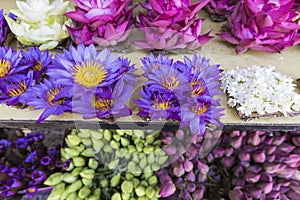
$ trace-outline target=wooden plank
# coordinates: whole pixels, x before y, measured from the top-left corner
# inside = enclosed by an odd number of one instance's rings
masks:
[[[216,37],[205,45],[204,45],[200,51],[194,51],[200,55],[211,58],[211,64],[220,64],[222,69],[226,70],[238,67],[247,67],[253,64],[263,66],[272,65],[276,66],[276,70],[295,79],[300,78],[300,46],[291,47],[286,51],[279,54],[266,53],[253,51],[249,51],[240,55],[236,55],[234,46],[224,42],[221,38]],[[92,126],[92,125],[111,128],[125,128],[158,129],[164,127],[171,128],[178,127],[178,123],[174,123],[162,121],[155,121],[150,123],[144,121],[135,114],[132,116],[118,119],[116,124],[110,124],[98,119],[83,120],[80,115],[67,113],[60,116],[52,116],[45,121],[39,124],[35,123],[42,111],[35,111],[31,109],[21,110],[3,105],[0,105],[0,127],[23,126],[21,127],[36,126],[43,126],[47,127],[52,126],[65,128],[69,127],[71,128],[81,126]],[[226,108],[224,115],[221,120],[225,128],[232,129],[255,128],[273,130],[278,129],[291,130],[300,129],[300,116],[290,117],[274,117],[258,119],[245,122],[240,119],[234,110],[226,105],[227,98],[225,94],[218,96],[221,100],[221,105]],[[129,53],[124,53],[119,55],[128,57],[139,69],[137,73],[142,74],[140,67],[141,63],[139,59],[150,54],[149,52],[136,48]],[[204,22],[203,27],[203,33],[213,29],[213,34],[220,32],[222,23],[213,23],[205,12],[200,12],[200,16],[207,18]],[[0,7],[5,9],[6,13],[10,9],[15,8],[15,1],[9,0],[1,0]],[[169,56],[177,60],[183,60],[184,54],[172,54]],[[143,81],[139,81],[136,88],[143,85]],[[190,58],[193,54],[185,54]],[[134,111],[137,108],[133,107]]]

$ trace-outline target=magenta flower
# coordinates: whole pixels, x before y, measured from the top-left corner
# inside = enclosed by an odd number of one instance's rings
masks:
[[[133,26],[133,10],[134,6],[130,6],[131,2],[122,0],[115,0],[107,1],[101,0],[97,1],[75,0],[74,2],[76,5],[75,10],[64,14],[72,19],[74,23],[74,27],[68,27],[69,32],[73,41],[78,44],[82,43],[86,45],[95,44],[95,45],[106,46],[116,45],[118,43],[126,40]]]
[[[135,26],[144,34],[145,38],[144,40],[139,40],[135,41],[135,44],[148,50],[152,50],[157,49],[161,50],[180,49],[185,49],[193,50],[198,48],[206,43],[212,38],[208,33],[201,35],[202,25],[203,19],[198,19],[196,15],[198,11],[206,5],[210,0],[202,0],[191,4],[190,1],[180,1],[172,0],[168,1],[156,0],[150,0],[146,3],[140,3],[143,8],[148,12],[144,13],[140,13],[138,16],[138,21]]]
[[[268,52],[280,52],[291,46],[296,45],[300,43],[300,35],[298,31],[300,27],[298,24],[299,19],[295,20],[296,12],[291,8],[294,2],[293,0],[277,1],[268,1],[267,3],[257,0],[242,0],[237,4],[235,9],[228,21],[229,32],[217,34],[222,38],[228,42],[237,45],[236,50],[237,53],[243,53],[249,49]]]

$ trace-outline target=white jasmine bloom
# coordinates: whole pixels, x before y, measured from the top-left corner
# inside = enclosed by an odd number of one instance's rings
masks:
[[[295,92],[295,84],[293,84],[293,79],[274,71],[275,67],[274,66],[262,67],[254,65],[247,68],[238,68],[222,73],[221,84],[223,91],[228,93],[230,97],[227,104],[231,107],[238,106],[238,110],[247,117],[255,112],[261,115],[268,113],[273,113],[280,112],[286,115],[291,112],[296,111],[300,111],[300,95]]]

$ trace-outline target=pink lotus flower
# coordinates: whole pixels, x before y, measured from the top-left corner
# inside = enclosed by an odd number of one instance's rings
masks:
[[[211,0],[207,6],[206,7],[206,8],[209,14],[210,13],[212,20],[215,21],[220,22],[226,20],[228,16],[232,13],[238,1],[236,0]]]
[[[163,49],[167,50],[174,49],[180,49],[184,48],[192,50],[196,49],[208,42],[212,37],[208,33],[201,35],[202,25],[203,19],[198,19],[196,16],[197,12],[207,4],[210,0],[201,0],[198,2],[191,4],[189,0],[182,0],[184,1],[174,0],[167,1],[159,0],[149,0],[149,3],[141,3],[142,7],[148,11],[145,13],[139,13],[136,25],[144,35],[146,39],[135,41],[135,44],[141,47],[149,50],[158,49]]]
[[[294,20],[297,15],[295,11],[291,9],[294,2],[293,0],[272,1],[250,0],[241,0],[237,5],[234,11],[228,20],[228,26],[230,32],[228,32],[217,34],[228,42],[237,45],[236,50],[237,53],[242,53],[250,49],[268,52],[280,52],[291,46],[296,45],[300,43],[300,34],[297,33],[300,28],[298,24],[299,19]]]
[[[73,0],[76,5],[75,10],[64,14],[69,17],[73,20],[74,26],[72,27],[68,27],[69,32],[73,41],[78,44],[82,43],[86,45],[93,44],[103,46],[110,46],[126,40],[133,26],[133,10],[134,6],[130,6],[131,1],[125,0],[111,0],[107,1],[103,0]]]

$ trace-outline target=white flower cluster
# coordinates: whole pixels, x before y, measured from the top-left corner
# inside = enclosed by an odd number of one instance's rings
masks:
[[[275,67],[273,66],[263,67],[254,65],[247,68],[237,68],[222,73],[221,84],[223,91],[228,93],[229,97],[228,104],[231,107],[237,106],[237,110],[246,116],[249,116],[254,113],[261,115],[279,112],[284,114],[285,116],[289,113],[295,111],[300,111],[300,95],[295,92],[295,84],[292,83],[293,79],[274,71]]]

